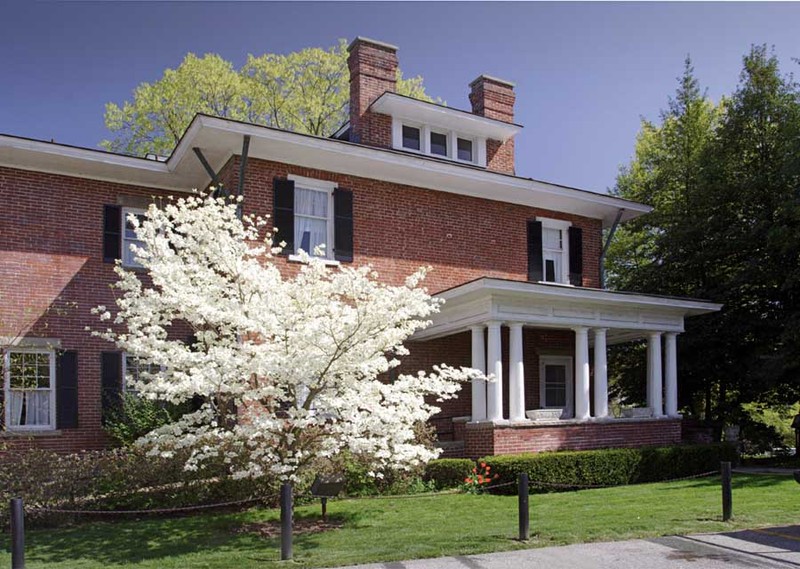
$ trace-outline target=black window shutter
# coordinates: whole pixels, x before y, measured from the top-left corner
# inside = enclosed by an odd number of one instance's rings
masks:
[[[334,249],[335,259],[340,261],[349,262],[353,262],[353,195],[351,191],[338,188],[333,191],[334,207]]]
[[[285,242],[286,246],[283,250],[283,254],[287,255],[293,254],[295,250],[294,243],[294,182],[286,179],[274,178],[274,225],[278,232],[275,238],[277,243]]]
[[[582,238],[582,229],[571,225],[568,230],[569,256],[569,280],[571,285],[578,286],[582,286],[582,261],[583,257]]]
[[[57,354],[56,367],[56,428],[61,429],[78,428],[78,359],[76,351],[65,351]]]
[[[104,424],[108,419],[111,413],[120,407],[121,402],[122,390],[122,354],[119,352],[103,352],[101,355],[101,392],[102,420]]]
[[[122,232],[121,207],[114,205],[104,205],[104,212],[103,243],[103,254],[104,262],[113,262],[121,257],[121,240]]]
[[[527,230],[528,254],[528,280],[533,281],[540,281],[544,280],[543,269],[542,232],[542,223],[539,221],[528,221]]]

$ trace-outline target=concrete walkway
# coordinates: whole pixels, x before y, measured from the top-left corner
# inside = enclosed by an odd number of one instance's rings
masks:
[[[617,542],[582,544],[476,555],[361,565],[343,569],[538,569],[604,569],[675,569],[680,568],[701,569],[800,568],[800,525],[759,530],[748,530],[718,534],[703,534]]]

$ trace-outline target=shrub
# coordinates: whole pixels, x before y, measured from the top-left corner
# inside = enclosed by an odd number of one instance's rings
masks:
[[[582,486],[611,486],[665,480],[717,470],[721,461],[735,462],[737,456],[735,447],[724,443],[706,445],[682,445],[666,447],[649,447],[634,449],[608,449],[588,451],[569,451],[534,453],[485,457],[481,461],[486,462],[499,477],[493,484],[499,484],[516,481],[520,472],[528,472],[532,491],[556,491]],[[517,492],[514,484],[496,489],[496,492],[510,494]]]
[[[147,456],[147,449],[135,447],[71,454],[61,454],[39,449],[3,452],[0,468],[0,525],[8,520],[7,509],[10,497],[23,497],[33,523],[64,521],[62,516],[55,516],[36,512],[35,508],[48,508],[90,510],[130,510],[192,506],[270,496],[275,494],[276,489],[271,480],[235,480],[229,476],[227,466],[221,461],[202,470],[188,471],[184,469],[186,455],[179,453],[170,458]]]
[[[123,446],[131,446],[141,437],[157,428],[173,422],[190,410],[190,403],[176,405],[152,400],[130,393],[124,393],[118,406],[111,410],[104,426],[104,430],[119,444]]]
[[[425,480],[434,482],[436,488],[441,489],[456,488],[463,484],[465,479],[471,475],[476,466],[475,462],[469,459],[460,459],[444,458],[430,461],[426,466],[424,477]]]

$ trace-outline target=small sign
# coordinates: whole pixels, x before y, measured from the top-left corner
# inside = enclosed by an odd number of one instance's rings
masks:
[[[345,478],[341,475],[335,475],[325,476],[317,475],[311,487],[311,494],[316,497],[334,497],[339,495],[342,491],[345,483]]]

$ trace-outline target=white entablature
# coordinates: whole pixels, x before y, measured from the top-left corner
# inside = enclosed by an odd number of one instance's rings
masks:
[[[414,339],[429,339],[466,331],[472,326],[491,321],[519,322],[527,326],[542,328],[569,329],[578,326],[608,329],[608,343],[620,342],[644,337],[652,330],[679,333],[684,330],[684,317],[717,311],[722,305],[698,300],[618,292],[561,285],[486,278],[482,278],[439,293],[435,295],[446,300],[441,312],[433,317],[431,326],[415,335]]]

